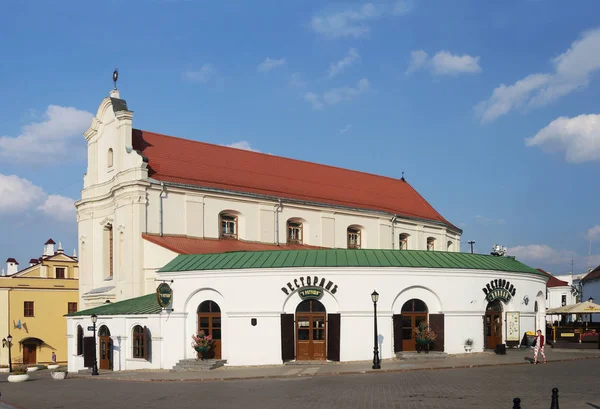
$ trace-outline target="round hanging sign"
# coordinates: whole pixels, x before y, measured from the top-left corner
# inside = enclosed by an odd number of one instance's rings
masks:
[[[157,298],[159,305],[163,308],[167,308],[171,304],[173,292],[170,286],[166,283],[161,283],[156,290]]]

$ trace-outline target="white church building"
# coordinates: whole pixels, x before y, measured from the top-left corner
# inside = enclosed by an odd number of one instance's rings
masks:
[[[379,354],[382,359],[393,358],[396,352],[415,350],[414,329],[425,320],[438,335],[431,348],[449,353],[463,353],[466,339],[474,339],[473,351],[518,343],[524,332],[536,329],[536,322],[544,322],[546,275],[509,257],[460,253],[461,230],[441,216],[404,178],[397,179],[163,135],[133,128],[133,114],[115,88],[102,102],[85,136],[88,146],[88,165],[81,197],[77,204],[81,311],[68,315],[69,371],[89,366],[89,350],[96,344],[100,369],[124,370],[147,368],[171,369],[179,360],[197,357],[191,345],[191,336],[203,330],[215,338],[214,358],[226,360],[229,365],[277,365],[289,360],[353,361],[373,359],[373,313],[372,291],[379,293],[377,308]],[[168,305],[159,305],[157,291],[159,284],[171,291]],[[91,339],[92,313],[97,316],[98,339]]]

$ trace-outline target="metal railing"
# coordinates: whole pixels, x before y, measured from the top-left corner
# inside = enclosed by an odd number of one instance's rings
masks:
[[[559,409],[559,404],[558,389],[553,387],[552,392],[552,397],[550,409]],[[513,399],[513,409],[521,409],[521,401],[519,397]]]

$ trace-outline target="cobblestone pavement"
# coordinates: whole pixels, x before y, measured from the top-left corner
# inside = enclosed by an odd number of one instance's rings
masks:
[[[3,399],[21,408],[29,409],[88,408],[127,408],[162,409],[169,408],[220,409],[224,408],[265,409],[354,409],[389,408],[416,409],[467,408],[490,409],[512,408],[512,398],[521,397],[523,409],[550,408],[552,387],[558,387],[560,391],[560,405],[563,409],[600,408],[600,389],[597,384],[600,377],[600,359],[588,359],[576,361],[533,365],[513,365],[458,369],[419,370],[410,372],[353,374],[324,376],[311,376],[290,378],[217,381],[137,382],[78,378],[56,381],[43,371],[32,374],[32,381],[18,384],[8,383],[4,375],[0,380],[0,389]]]

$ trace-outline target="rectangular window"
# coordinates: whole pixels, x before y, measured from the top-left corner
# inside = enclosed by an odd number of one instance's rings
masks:
[[[78,311],[77,308],[77,302],[69,302],[68,305],[68,314],[73,313]]]
[[[56,268],[56,279],[64,279],[65,277],[65,268]]]
[[[221,238],[232,238],[237,239],[237,217],[232,215],[222,214],[220,217],[221,232],[220,235]]]
[[[24,316],[27,317],[33,317],[34,315],[34,302],[32,301],[25,301],[24,304]]]
[[[561,305],[564,306],[566,305],[567,296],[566,295],[562,295],[561,298]]]

